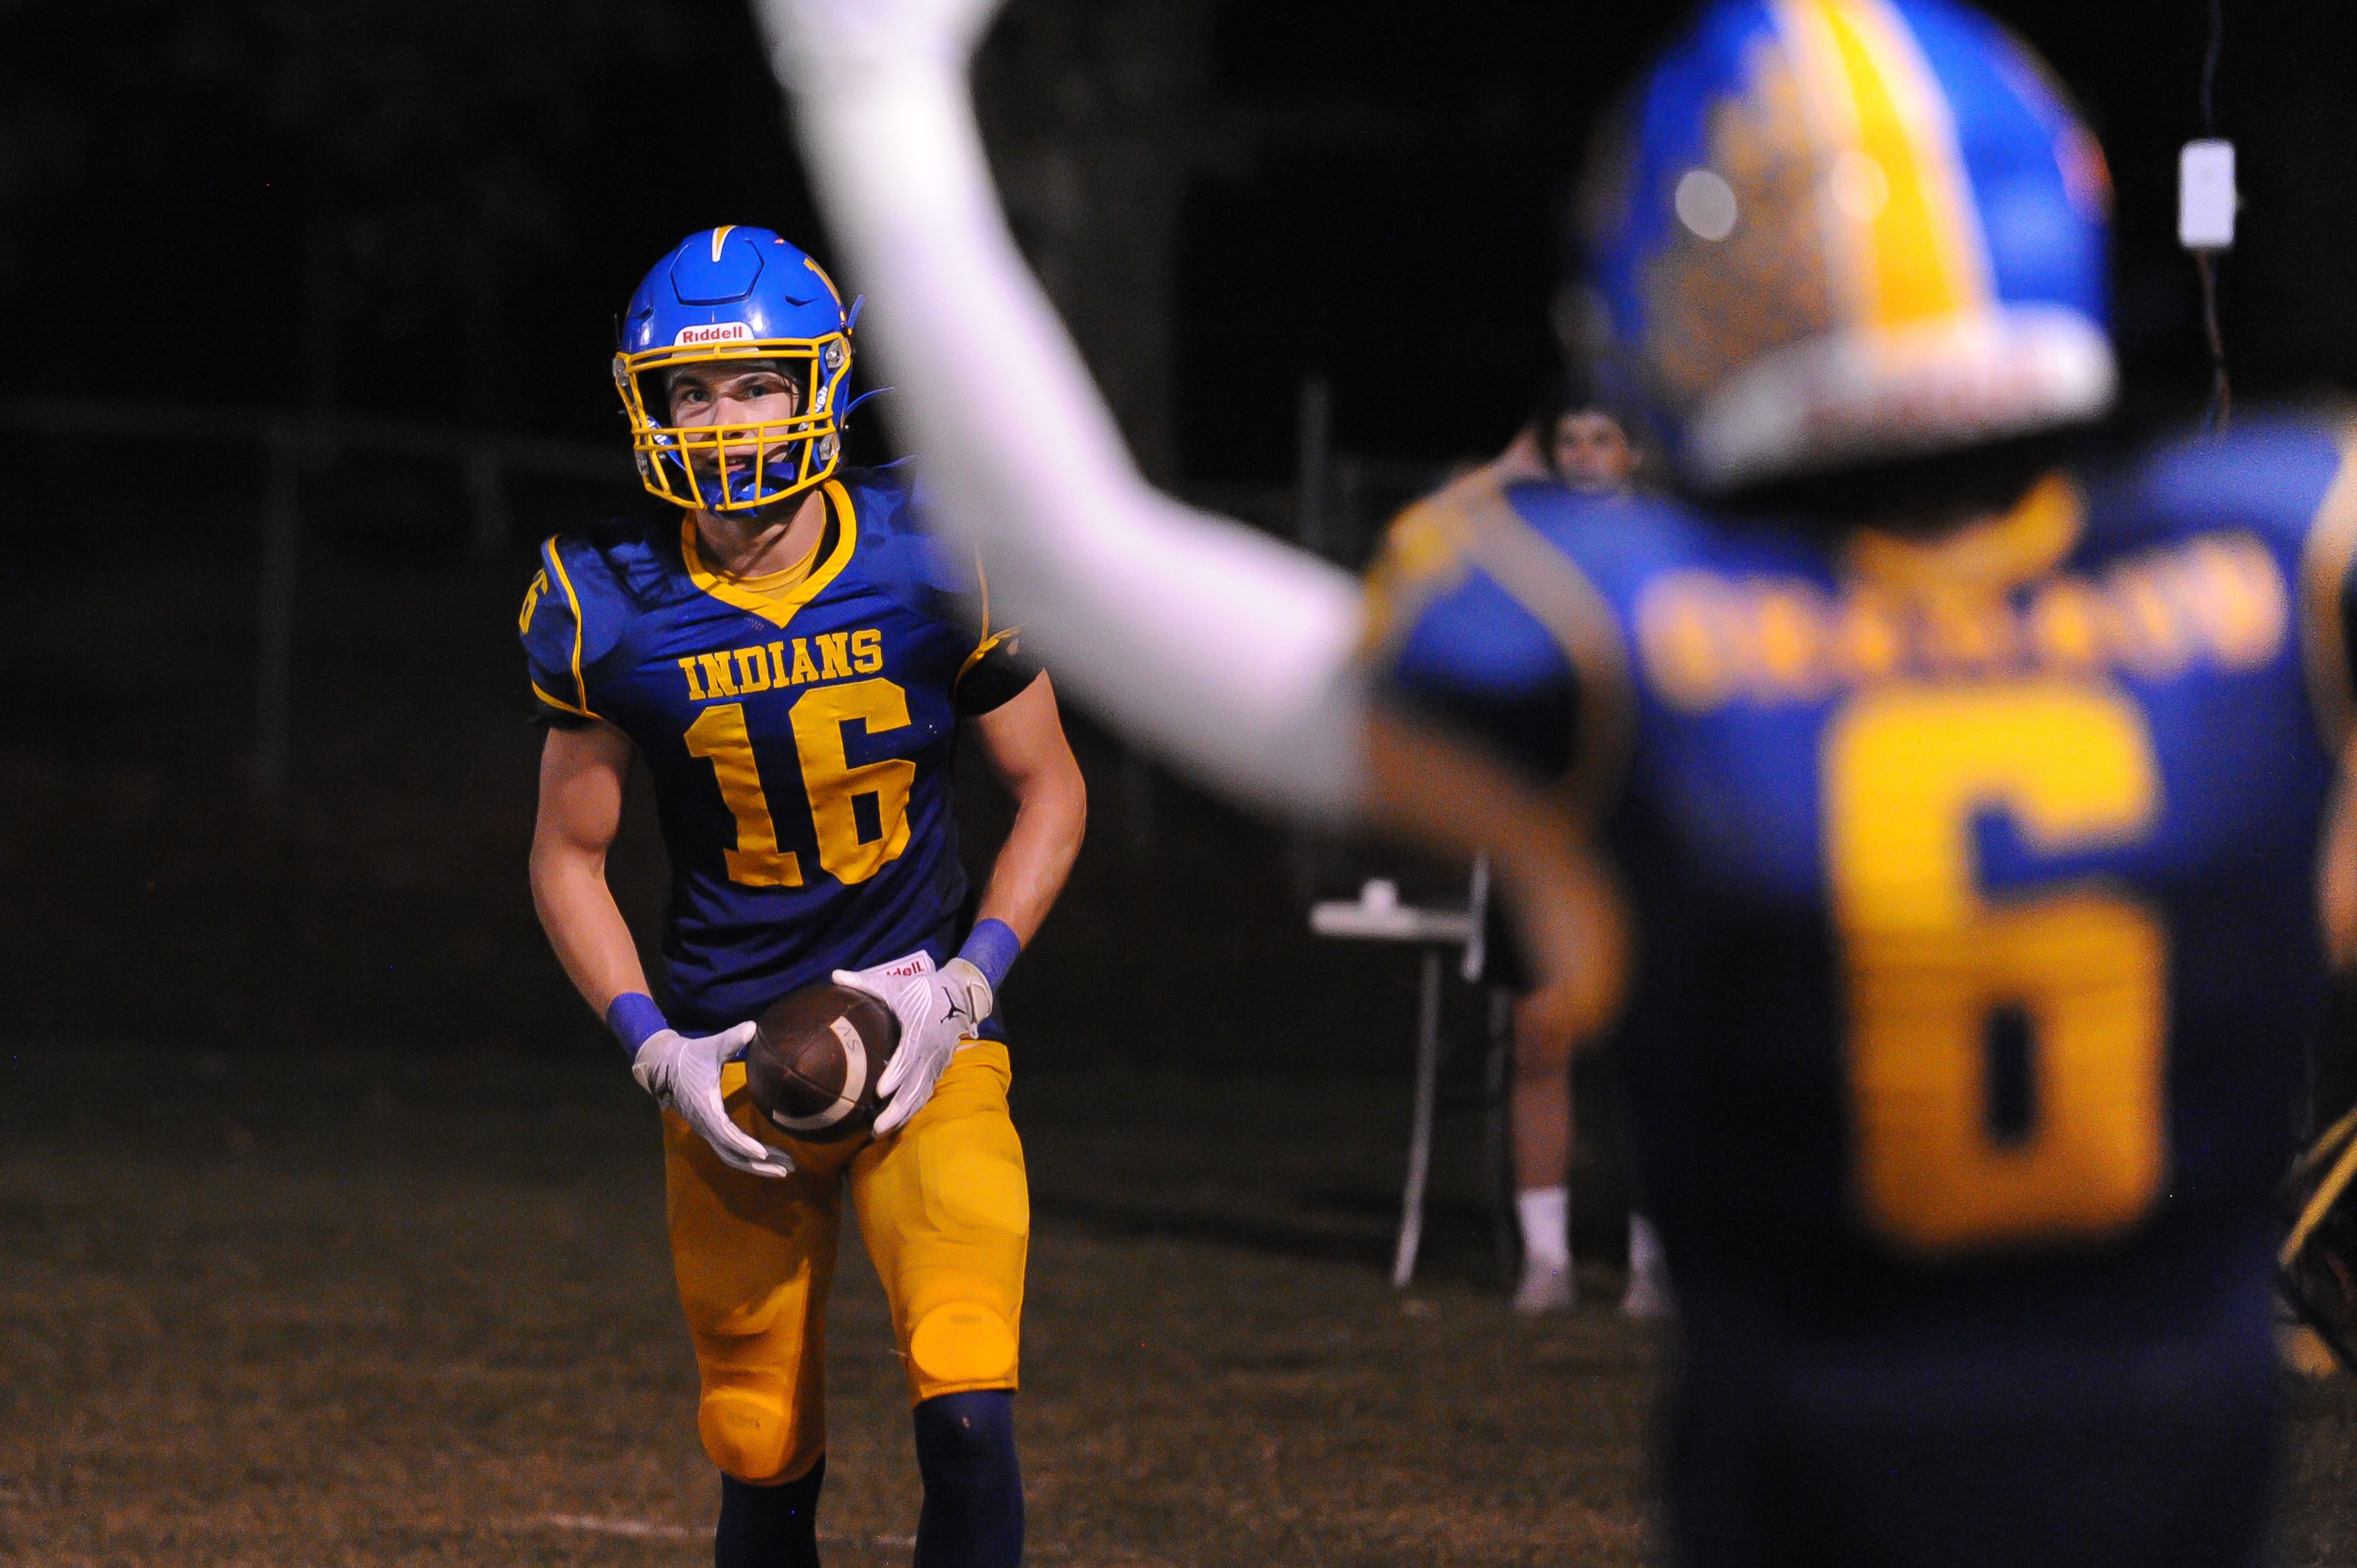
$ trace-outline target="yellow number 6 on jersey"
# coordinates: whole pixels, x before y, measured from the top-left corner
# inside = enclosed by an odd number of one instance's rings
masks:
[[[906,726],[910,721],[904,690],[887,680],[877,678],[809,689],[796,702],[791,713],[823,867],[845,885],[863,882],[905,850],[909,835],[907,807],[917,769],[913,761],[897,757],[855,767],[849,765],[843,725],[860,721],[869,735]],[[874,813],[864,832],[859,804],[866,797]]]
[[[2100,883],[2072,883],[1999,904],[1980,896],[1972,862],[1975,818],[2002,813],[2034,854],[2083,852],[2145,837],[2160,815],[2159,775],[2141,712],[2117,690],[2055,682],[1867,691],[1834,717],[1823,751],[1827,867],[1849,989],[1848,1057],[1857,1204],[1868,1227],[1900,1251],[1930,1258],[1991,1247],[2093,1240],[2128,1229],[2151,1210],[2166,1171],[2166,933],[2148,910]],[[2007,1012],[2023,1020],[2029,1045],[2029,1102],[2023,1125],[2000,1130],[1991,1110],[1991,1022]]]

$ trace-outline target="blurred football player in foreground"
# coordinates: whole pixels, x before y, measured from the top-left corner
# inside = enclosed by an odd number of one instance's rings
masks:
[[[1047,676],[960,601],[981,585],[916,526],[904,476],[837,467],[853,318],[815,262],[769,230],[726,226],[692,235],[649,273],[625,314],[615,372],[646,488],[680,510],[549,539],[522,613],[522,635],[546,735],[530,874],[537,909],[567,974],[630,1053],[634,1077],[663,1105],[669,1219],[676,1273],[701,1373],[700,1435],[723,1477],[717,1568],[803,1568],[817,1563],[813,1514],[824,1470],[824,1315],[846,1188],[884,1287],[910,1391],[924,1495],[917,1552],[928,1568],[1006,1568],[1020,1559],[1024,1511],[1012,1421],[1029,1213],[1022,1151],[1008,1113],[1009,1058],[995,1018],[994,992],[1060,892],[1082,842],[1086,798]],[[830,975],[891,1007],[901,1026],[871,1137],[816,1144],[760,1125],[737,1060],[766,1006]],[[634,755],[648,766],[673,871],[662,1004],[656,1003],[604,874]],[[963,734],[1014,798],[1016,820],[977,902],[961,866],[953,812],[952,755]]]
[[[2074,467],[2072,433],[2104,415],[2115,391],[2105,302],[2108,184],[2100,153],[2032,53],[1979,14],[1939,0],[1726,0],[1706,9],[1626,101],[1583,204],[1593,285],[1609,325],[1608,365],[1662,438],[1679,497],[1588,501],[1553,487],[1477,492],[1387,565],[1367,604],[1313,564],[1143,486],[994,208],[962,74],[990,0],[766,0],[809,155],[840,238],[892,315],[884,349],[955,525],[979,536],[1090,700],[1246,797],[1495,847],[1523,883],[1568,882],[1526,909],[1540,961],[1584,1005],[1611,995],[1609,976],[1580,976],[1577,855],[1587,822],[1614,852],[1635,916],[1629,993],[1643,1045],[1626,1064],[1642,1182],[1679,1289],[1682,1355],[1664,1428],[1669,1551],[1687,1564],[2249,1565],[2261,1560],[2276,1432],[2269,1213],[2324,971],[2316,875],[2319,832],[2351,705],[2348,618],[2357,493],[2335,436],[2292,422]],[[1525,784],[1569,768],[1574,807],[1554,816]],[[1448,384],[1447,332],[1423,340],[1435,386]],[[1493,770],[1437,728],[1519,762]]]

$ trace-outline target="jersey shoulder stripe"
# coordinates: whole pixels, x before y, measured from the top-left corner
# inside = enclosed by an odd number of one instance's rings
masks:
[[[1635,732],[1635,695],[1621,619],[1579,556],[1582,540],[1619,529],[1632,542],[1648,534],[1639,521],[1646,503],[1577,496],[1557,485],[1524,485],[1507,491],[1497,510],[1485,509],[1467,542],[1468,558],[1543,626],[1577,675],[1575,761],[1564,782],[1574,802],[1600,810],[1619,787]]]
[[[535,660],[532,685],[539,699],[566,712],[587,719],[598,716],[590,708],[584,666],[584,619],[579,596],[565,561],[559,536],[552,536],[542,544],[543,579],[553,584],[565,601],[561,625],[552,626],[544,645],[564,660],[560,670],[555,660]],[[552,621],[555,606],[545,604],[545,596],[537,600],[528,598],[523,628],[527,648],[533,647],[536,608],[543,608]],[[560,696],[551,686],[568,694]],[[563,678],[569,674],[569,686]]]
[[[1395,522],[1368,582],[1368,627],[1361,657],[1386,684],[1421,706],[1493,713],[1498,726],[1538,725],[1544,708],[1565,717],[1570,733],[1539,746],[1576,800],[1599,804],[1621,769],[1632,729],[1628,665],[1617,615],[1579,559],[1575,542],[1589,529],[1622,526],[1632,509],[1626,503],[1579,497],[1552,485],[1501,486],[1491,475],[1477,472],[1408,509]],[[1516,748],[1527,763],[1540,760],[1526,746]]]
[[[519,627],[536,697],[553,710],[581,718],[601,718],[594,694],[597,667],[628,636],[643,606],[662,595],[666,578],[679,575],[675,561],[668,562],[656,533],[670,519],[625,518],[544,539],[539,552],[539,565],[520,616]]]

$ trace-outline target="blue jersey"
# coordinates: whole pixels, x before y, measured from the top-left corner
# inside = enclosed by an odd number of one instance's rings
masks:
[[[716,575],[700,558],[692,517],[634,521],[548,541],[520,619],[535,698],[553,723],[608,722],[630,736],[650,768],[673,877],[659,997],[674,1024],[693,1031],[727,1027],[837,968],[865,968],[923,948],[940,963],[954,954],[972,915],[953,814],[952,760],[959,714],[1011,634],[968,619],[977,574],[957,571],[916,524],[909,488],[889,471],[844,473],[823,488],[827,523],[805,576],[735,579]]]
[[[2303,1058],[2323,994],[2315,865],[2332,752],[2349,704],[2348,596],[2357,492],[2330,435],[2289,422],[2160,451],[2117,471],[2051,478],[2004,520],[1939,542],[1717,519],[1671,500],[1595,501],[1544,486],[1410,516],[1375,587],[1383,677],[1397,700],[1498,742],[1594,804],[1634,912],[1638,959],[1623,1060],[1644,1193],[1679,1292],[1687,1353],[1671,1443],[1673,1511],[1683,1549],[1697,1563],[2241,1563],[2256,1548],[2270,1432],[2270,1197],[2288,1157]]]

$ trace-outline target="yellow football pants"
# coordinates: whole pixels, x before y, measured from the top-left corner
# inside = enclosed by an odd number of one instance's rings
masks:
[[[668,1217],[676,1275],[701,1373],[699,1427],[705,1450],[723,1473],[753,1483],[784,1482],[804,1476],[824,1453],[824,1305],[835,1266],[843,1189],[847,1184],[864,1241],[884,1285],[913,1402],[969,1390],[1015,1389],[1029,1219],[1024,1155],[1008,1113],[1009,1059],[1004,1044],[981,1040],[959,1049],[927,1104],[890,1138],[818,1145],[793,1140],[767,1126],[744,1090],[741,1064],[726,1068],[721,1086],[738,1125],[792,1154],[798,1170],[784,1180],[734,1171],[677,1115],[665,1113]]]

